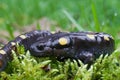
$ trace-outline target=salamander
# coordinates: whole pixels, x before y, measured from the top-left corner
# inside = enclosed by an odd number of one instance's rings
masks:
[[[64,60],[69,58],[72,59],[78,59],[82,61],[83,63],[87,64],[91,63],[101,55],[101,54],[106,55],[106,54],[110,55],[114,50],[114,40],[112,36],[106,33],[98,32],[63,32],[58,32],[54,33],[54,34],[48,31],[35,30],[35,31],[28,32],[24,34],[18,36],[13,40],[7,43],[4,47],[0,49],[0,71],[3,71],[7,65],[8,62],[11,61],[12,53],[12,49],[13,51],[16,46],[16,44],[23,45],[25,49],[25,50],[29,50],[31,55],[37,57],[53,57],[58,59],[59,60]]]

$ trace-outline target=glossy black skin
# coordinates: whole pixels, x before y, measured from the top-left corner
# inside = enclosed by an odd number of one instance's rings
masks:
[[[54,57],[58,59],[58,60],[62,60],[70,58],[71,59],[79,59],[84,63],[90,64],[97,58],[102,54],[104,55],[109,54],[111,54],[114,50],[114,41],[110,35],[104,33],[86,32],[73,32],[69,33],[63,32],[58,32],[54,34],[53,34],[48,31],[34,31],[24,34],[26,37],[26,39],[23,39],[19,37],[19,36],[14,39],[16,40],[11,41],[1,49],[8,53],[4,55],[0,54],[0,59],[3,63],[3,64],[0,69],[0,71],[5,69],[4,68],[6,67],[7,63],[7,62],[11,60],[11,50],[13,50],[15,46],[13,46],[12,47],[11,42],[19,43],[17,44],[24,45],[25,49],[30,51],[31,55],[38,57]],[[67,39],[68,43],[69,44],[63,45],[59,45],[61,44],[57,41],[61,38],[63,38],[63,37]],[[95,38],[93,39],[90,38],[86,35],[91,35],[91,34],[95,36]],[[109,40],[105,40],[104,37],[104,36],[108,36]]]

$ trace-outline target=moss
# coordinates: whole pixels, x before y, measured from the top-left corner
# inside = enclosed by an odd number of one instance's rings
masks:
[[[118,57],[118,53],[120,52],[116,52],[109,56],[106,55],[103,59],[102,55],[98,60],[97,58],[96,62],[88,69],[87,65],[83,64],[80,60],[76,61],[77,60],[70,61],[72,60],[67,60],[64,62],[60,62],[54,59],[53,60],[50,58],[36,58],[30,55],[29,51],[28,50],[25,55],[24,53],[25,53],[23,49],[25,48],[20,48],[19,51],[21,51],[21,55],[20,53],[19,56],[13,51],[13,57],[14,57],[13,61],[9,62],[8,66],[7,66],[6,70],[0,73],[1,77],[0,79],[3,80],[119,80],[120,78],[120,69],[119,65],[120,61]],[[49,64],[50,68],[50,69],[46,71],[43,67],[47,66],[47,68]],[[80,65],[82,66],[78,66],[78,62]]]

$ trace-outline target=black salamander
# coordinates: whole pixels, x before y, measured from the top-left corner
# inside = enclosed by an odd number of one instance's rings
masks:
[[[12,41],[8,42],[0,51],[0,71],[4,70],[7,65],[8,61],[10,61],[12,56],[11,55],[12,51],[16,46],[16,44],[22,45],[26,48],[25,49],[30,51],[31,55],[38,57],[54,57],[58,59],[59,60],[63,60],[68,58],[73,59],[79,59],[84,63],[90,64],[91,63],[102,54],[104,55],[108,54],[109,56],[114,50],[114,41],[111,35],[105,33],[87,32],[72,32],[68,33],[64,32],[58,32],[54,33],[54,34],[48,31],[43,31],[35,30],[37,31],[32,31],[21,35],[17,37]]]

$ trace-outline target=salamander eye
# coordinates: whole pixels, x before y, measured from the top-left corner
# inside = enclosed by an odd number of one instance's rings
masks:
[[[40,43],[37,47],[38,50],[44,50],[45,45],[41,43],[41,45]]]

